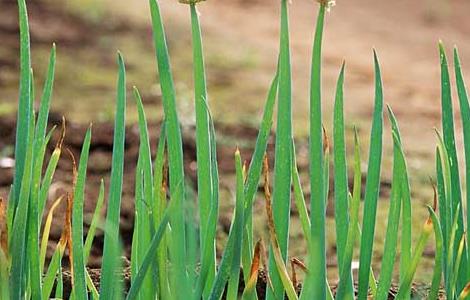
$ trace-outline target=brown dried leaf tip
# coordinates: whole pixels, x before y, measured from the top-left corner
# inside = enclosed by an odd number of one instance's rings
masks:
[[[57,149],[61,149],[65,138],[66,132],[66,120],[64,116],[62,116],[61,130],[61,134],[59,139],[55,147]]]
[[[297,267],[299,268],[306,273],[307,272],[307,268],[303,262],[299,259],[295,257],[293,257],[292,259],[291,257],[291,262],[292,276],[291,280],[295,288],[296,286],[297,288],[298,284],[296,269]]]
[[[330,143],[328,135],[326,129],[324,125],[322,125],[323,133],[323,150],[325,154],[328,153],[329,153],[330,147]]]
[[[65,241],[67,249],[69,253],[69,259],[72,276],[74,274],[73,269],[73,261],[72,238],[72,217],[74,197],[78,174],[77,169],[77,164],[73,152],[69,148],[65,148],[70,157],[72,164],[72,170],[73,176],[72,185],[72,189],[71,193],[67,193],[67,205],[65,219],[65,229],[61,238],[61,241]]]
[[[72,193],[74,193],[77,179],[78,175],[77,169],[77,165],[75,157],[72,151],[68,148],[66,148],[66,150],[70,157],[72,165],[72,173],[73,177],[72,184]]]
[[[244,183],[246,183],[247,177],[247,164],[248,164],[246,160],[244,160],[242,168],[243,178]]]
[[[268,222],[268,227],[270,236],[271,244],[275,251],[280,250],[279,244],[278,242],[273,213],[272,202],[272,197],[270,189],[269,178],[269,164],[267,155],[265,155],[263,166],[264,180],[265,180],[264,187],[265,198],[266,206],[266,210]]]
[[[256,244],[254,251],[254,254],[250,270],[250,276],[247,284],[247,288],[251,289],[256,283],[258,278],[258,274],[260,267],[261,256],[261,252],[263,247],[262,242],[262,240],[259,240]]]
[[[432,184],[433,191],[434,195],[433,200],[433,207],[432,207],[434,212],[437,212],[438,206],[438,194],[436,186],[433,182],[431,182]]]
[[[6,211],[6,207],[3,198],[0,197],[0,248],[3,252],[6,257],[8,257],[8,237],[7,224]]]
[[[72,275],[73,273],[74,275],[73,268],[73,259],[72,238],[72,219],[73,201],[73,197],[74,196],[69,193],[67,195],[67,204],[65,218],[65,226],[62,237],[61,238],[62,243],[66,242],[66,246],[69,253],[69,261]]]
[[[435,212],[437,212],[438,204],[438,194],[436,186],[431,179],[431,183],[433,190],[434,195],[433,198],[433,203],[432,210]],[[433,224],[431,216],[428,216],[423,226],[423,230],[426,232],[431,232],[433,229]]]
[[[462,291],[459,297],[459,299],[463,299],[467,298],[470,294],[470,281],[469,284],[468,282]]]
[[[269,178],[269,164],[267,155],[264,156],[263,164],[264,186],[264,191],[266,203],[266,208],[268,220],[268,224],[270,233],[275,230],[274,229],[274,223],[272,211],[272,207],[271,196]]]

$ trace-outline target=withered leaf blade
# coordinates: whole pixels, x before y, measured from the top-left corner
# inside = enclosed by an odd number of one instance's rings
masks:
[[[6,257],[8,257],[8,231],[7,224],[6,211],[6,207],[3,198],[0,197],[0,247]]]
[[[259,239],[255,246],[253,258],[250,270],[250,275],[249,279],[247,283],[243,294],[245,295],[249,293],[252,293],[257,282],[259,270],[260,266],[261,256],[260,252],[262,247],[262,241],[260,240]]]
[[[61,238],[61,243],[66,245],[69,255],[68,254],[72,276],[73,274],[73,259],[72,238],[72,225],[71,227],[72,221],[73,199],[73,195],[69,194],[67,194],[67,204],[65,218],[65,225],[63,233],[63,235]]]
[[[303,262],[299,259],[295,257],[293,257],[292,259],[291,257],[291,262],[292,276],[291,280],[295,288],[296,287],[298,286],[298,282],[296,268],[300,268],[302,271],[307,272],[307,268]]]
[[[268,221],[268,227],[269,231],[270,241],[272,252],[275,262],[276,267],[287,295],[290,300],[294,299],[298,299],[298,297],[293,284],[289,277],[286,267],[283,260],[275,228],[272,205],[271,194],[269,186],[269,168],[268,159],[266,155],[263,164],[263,170],[265,182],[264,188],[266,205],[266,210]]]

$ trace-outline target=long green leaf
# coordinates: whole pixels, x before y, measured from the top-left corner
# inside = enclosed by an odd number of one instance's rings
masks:
[[[336,228],[337,250],[338,262],[341,267],[344,249],[346,244],[348,225],[348,184],[347,169],[346,156],[345,135],[343,103],[343,95],[344,73],[345,64],[343,63],[337,83],[336,91],[336,95],[334,107],[334,166],[335,180],[334,184],[335,192],[335,220]]]
[[[252,207],[258,187],[262,171],[263,159],[266,152],[268,142],[273,122],[273,114],[278,90],[279,72],[278,68],[274,77],[271,83],[265,104],[261,121],[254,151],[248,170],[245,186],[245,198],[247,204],[245,210],[245,219],[250,219],[252,215]]]
[[[288,6],[287,0],[281,0],[281,23],[279,69],[279,89],[278,112],[277,119],[275,153],[273,201],[273,211],[278,241],[283,260],[285,261],[287,257],[288,247],[288,241],[291,186],[291,151],[292,129],[292,88],[289,35]],[[268,290],[267,295],[267,299],[279,299],[283,297],[283,286],[280,275],[277,270],[272,248],[270,248],[269,269],[270,276],[273,284],[273,291]]]
[[[235,221],[236,221],[236,215],[232,220],[231,227],[227,243],[225,247],[219,267],[208,299],[213,300],[219,300],[225,290],[226,284],[229,278],[231,273],[233,260],[236,250],[236,243],[237,237]]]
[[[370,143],[369,160],[364,200],[364,216],[361,243],[359,275],[358,299],[366,299],[368,292],[370,271],[375,228],[377,203],[379,195],[382,152],[383,118],[383,95],[381,75],[379,63],[376,52],[374,50],[375,78],[375,104]]]
[[[42,295],[43,299],[49,299],[56,279],[56,276],[61,267],[60,266],[62,259],[63,254],[65,250],[65,243],[59,242],[49,264],[48,269],[44,277]],[[61,280],[61,275],[60,278]]]
[[[406,162],[402,151],[399,151],[399,160],[401,172],[400,193],[403,216],[402,214],[401,242],[400,265],[400,278],[402,279],[405,275],[408,267],[411,261],[411,196],[408,172]],[[390,122],[392,127],[393,137],[394,140],[401,144],[401,138],[398,123],[390,107],[386,107],[388,108]]]
[[[56,53],[56,48],[54,43],[51,51],[46,79],[40,104],[34,139],[34,161],[31,197],[31,213],[34,217],[29,219],[31,245],[37,245],[39,240],[39,230],[42,219],[43,208],[40,197],[41,178],[46,147],[48,143],[52,131],[46,136],[47,124],[51,100],[55,69]],[[35,285],[41,282],[40,268],[38,259],[39,255],[38,248],[34,246],[30,248],[30,256],[32,260],[31,269],[32,283]],[[32,297],[37,298],[41,297],[40,284],[32,290]]]
[[[152,263],[157,252],[158,247],[160,242],[161,241],[169,221],[169,215],[168,210],[170,210],[170,206],[163,215],[162,220],[158,228],[158,229],[153,237],[149,247],[140,268],[133,281],[133,283],[129,291],[126,300],[132,300],[136,298],[142,286],[145,277]]]
[[[134,199],[135,203],[134,224],[131,247],[131,274],[137,274],[139,268],[141,263],[141,257],[142,249],[139,242],[141,234],[141,226],[140,226],[142,215],[144,210],[143,187],[142,156],[139,155],[135,174],[135,190]],[[131,276],[132,284],[134,280],[134,276]]]
[[[440,152],[439,147],[436,147],[436,166],[437,188],[438,197],[439,213],[439,217],[443,238],[443,245],[444,243],[443,252],[443,257],[447,257],[448,236],[448,232],[447,228],[451,227],[447,224],[451,218],[447,216],[447,211],[450,206],[446,204],[446,196],[445,189],[444,176],[442,166],[441,156]],[[448,291],[447,284],[449,282],[448,277],[447,268],[448,262],[444,261],[443,273],[444,279],[445,286]]]
[[[453,221],[449,243],[449,248],[447,260],[449,263],[448,267],[449,281],[450,292],[447,294],[450,299],[454,299],[457,289],[456,284],[458,279],[463,248],[464,242],[464,236],[459,240],[457,244],[455,242],[457,237],[458,223],[458,215],[460,211],[460,205],[458,205],[457,209],[454,213]]]
[[[401,203],[402,193],[401,188],[403,177],[402,160],[404,160],[400,142],[397,136],[397,132],[393,131],[394,151],[393,173],[392,184],[392,192],[390,198],[390,205],[385,240],[380,276],[377,293],[377,299],[387,299],[388,297],[390,287],[394,268],[396,253],[396,245],[398,238],[398,228],[400,216]],[[389,109],[390,119],[394,118],[393,112]]]
[[[16,208],[18,204],[23,174],[25,167],[27,153],[27,149],[30,136],[29,131],[29,127],[30,121],[33,117],[30,109],[32,101],[30,86],[31,86],[31,65],[30,42],[28,16],[26,4],[25,0],[18,0],[19,23],[20,35],[20,72],[19,95],[16,135],[15,154],[15,173],[13,186],[14,190],[11,205],[9,202],[9,216],[12,220],[16,212]]]
[[[73,260],[73,282],[74,298],[77,300],[88,299],[88,295],[86,287],[85,272],[85,265],[83,247],[83,216],[84,194],[86,175],[91,137],[91,126],[87,131],[83,143],[78,170],[78,174],[76,180],[76,184],[73,197],[74,200],[72,214],[72,238]]]
[[[343,265],[343,257],[347,241],[349,217],[348,212],[348,194],[349,190],[348,185],[346,154],[345,138],[343,89],[344,79],[345,63],[343,62],[336,86],[336,94],[334,108],[334,169],[335,179],[334,183],[335,195],[335,223],[337,246],[338,265],[340,266],[340,275],[342,272],[341,268]],[[351,282],[347,286],[349,294],[353,290],[352,277],[350,276],[346,280]],[[325,178],[325,181],[329,182],[329,178]]]
[[[142,172],[143,178],[143,184],[142,197],[136,196],[136,213],[138,212],[139,217],[137,225],[138,229],[138,246],[140,250],[138,252],[139,258],[143,259],[146,249],[149,247],[151,239],[150,226],[153,226],[153,215],[152,209],[153,207],[150,202],[154,199],[154,187],[150,145],[148,129],[145,112],[140,94],[136,87],[134,87],[134,97],[137,105],[139,120],[140,144],[139,158],[141,169],[137,168],[137,172]],[[149,273],[145,280],[141,295],[145,299],[151,298],[155,296],[155,291],[151,276]],[[157,272],[154,267],[153,273]],[[137,201],[140,197],[141,201]],[[137,185],[141,183],[136,183]]]
[[[217,229],[217,224],[219,193],[219,178],[216,145],[216,137],[214,123],[209,107],[206,104],[206,109],[209,117],[210,131],[211,165],[212,206],[208,218],[209,221],[207,225],[208,229],[212,232],[205,235],[205,242],[206,244],[214,242],[214,236]],[[211,270],[210,268],[202,268],[199,277],[197,281],[194,295],[194,299],[200,299],[208,275]],[[209,251],[205,251],[201,265],[210,265],[212,259],[212,253]],[[213,284],[209,292],[212,293],[212,290],[216,284]],[[209,293],[205,298],[212,296]]]
[[[35,147],[38,145],[36,136],[34,140],[33,161],[33,168],[31,186],[28,223],[27,236],[27,243],[26,247],[28,252],[30,284],[31,290],[31,296],[35,299],[41,299],[42,292],[41,291],[41,274],[39,246],[39,219],[43,217],[38,215],[38,201],[41,171],[41,167],[44,157],[46,143],[42,143],[42,145]]]
[[[294,201],[298,211],[299,217],[304,235],[307,243],[311,243],[310,242],[311,237],[310,232],[311,225],[305,200],[300,180],[300,177],[297,165],[296,159],[295,144],[293,139],[292,144],[292,175],[293,179]]]
[[[245,225],[244,234],[243,257],[243,269],[248,270],[252,260],[253,234],[252,222],[253,216],[253,205],[258,187],[261,174],[262,164],[264,155],[265,155],[273,121],[273,114],[275,102],[277,94],[278,82],[278,69],[269,90],[262,117],[254,151],[251,160],[247,173],[244,191],[245,193]],[[247,282],[249,279],[249,274],[246,270],[244,273],[244,278]]]
[[[399,291],[395,299],[400,300],[406,299],[409,295],[409,292],[413,279],[415,273],[418,265],[421,258],[428,239],[433,229],[431,216],[425,222],[421,233],[416,246],[414,250],[411,262],[404,278],[400,283]]]
[[[326,299],[326,259],[325,236],[325,213],[324,184],[323,171],[324,167],[322,127],[321,102],[321,67],[323,31],[326,3],[320,5],[317,21],[312,53],[310,92],[310,141],[309,156],[310,160],[311,210],[311,238],[309,248],[309,273],[307,274],[305,288],[302,290],[301,299]]]
[[[56,53],[56,48],[55,44],[53,44],[50,55],[46,81],[45,81],[38,114],[38,118],[35,133],[35,154],[39,153],[39,150],[45,141],[45,137],[47,128],[47,124],[53,87],[55,73]],[[39,172],[42,170],[42,164],[44,157],[40,156],[35,158],[37,160],[35,168],[38,168]]]
[[[294,201],[298,211],[303,233],[305,238],[309,245],[311,236],[310,231],[311,226],[304,195],[301,184],[299,172],[297,167],[295,146],[294,139],[292,142],[292,175],[294,195]],[[331,289],[326,279],[327,293],[327,300],[333,299]],[[325,176],[326,179],[328,176]]]
[[[443,249],[443,240],[442,231],[439,222],[438,218],[431,207],[428,207],[428,211],[430,214],[433,223],[433,227],[435,235],[435,261],[433,273],[433,277],[431,287],[428,295],[428,299],[438,299],[438,295],[440,287],[442,275]]]
[[[273,121],[273,114],[278,86],[278,69],[269,90],[257,138],[255,147],[248,170],[245,185],[245,217],[244,241],[243,250],[243,269],[248,270],[252,260],[253,232],[252,224],[253,214],[253,205],[258,187],[262,168],[263,156],[265,155]],[[249,272],[245,270],[244,275],[245,282],[249,280]]]
[[[120,209],[123,177],[124,155],[125,133],[126,90],[126,81],[124,60],[119,52],[118,55],[118,64],[119,68],[117,86],[117,98],[113,148],[111,177],[110,190],[107,211],[104,242],[102,273],[100,288],[100,299],[112,299],[114,295],[114,264],[112,254],[119,247],[117,238],[119,234]]]
[[[237,209],[235,209],[235,214],[233,218],[230,226],[230,230],[227,243],[225,247],[224,252],[222,256],[222,260],[220,261],[219,266],[210,294],[209,299],[212,300],[219,300],[223,293],[225,289],[226,284],[229,279],[232,269],[232,265],[237,251],[236,246],[238,237],[237,228],[238,230],[237,223],[242,217],[238,214],[237,216]]]
[[[238,148],[235,154],[236,177],[237,179],[236,200],[235,217],[233,228],[235,236],[236,236],[234,244],[234,252],[232,260],[231,271],[227,292],[227,299],[237,299],[238,295],[239,281],[239,277],[241,257],[241,250],[243,233],[244,223],[244,207],[245,203],[244,196],[244,180],[243,175],[241,157]]]
[[[31,188],[33,160],[33,139],[31,138],[28,142],[26,150],[26,155],[24,163],[24,168],[23,177],[21,181],[21,187],[19,195],[19,199],[14,219],[10,237],[10,253],[14,253],[18,255],[12,255],[10,277],[10,295],[12,299],[19,299],[24,297],[26,292],[27,264],[26,230],[28,222],[30,196]],[[34,118],[28,126],[29,131],[28,136],[33,137],[34,133]]]
[[[167,134],[170,184],[170,191],[173,196],[172,201],[174,201],[175,209],[172,213],[170,222],[173,234],[170,253],[174,264],[174,269],[172,283],[174,287],[175,297],[180,297],[187,291],[186,282],[187,275],[185,266],[186,256],[186,247],[184,211],[184,200],[185,196],[184,185],[179,183],[184,182],[183,156],[181,132],[176,109],[176,100],[175,91],[169,59],[169,57],[164,28],[157,0],[149,0],[153,27],[153,33],[160,83],[162,92],[163,106],[165,117]]]
[[[457,154],[455,143],[454,122],[453,107],[451,93],[450,79],[444,46],[441,41],[439,44],[439,48],[441,68],[441,98],[442,120],[442,126],[444,143],[449,156],[451,178],[452,198],[452,206],[454,210],[457,205],[462,206],[462,200],[460,178]],[[463,267],[459,275],[458,284],[458,290],[462,289],[467,282],[467,269],[466,271],[467,260],[465,255],[462,260]],[[459,243],[463,234],[464,229],[463,216],[463,211],[461,211],[458,217],[458,226],[456,239],[456,243]],[[457,244],[454,250],[457,250]],[[465,253],[467,251],[464,245]]]
[[[354,183],[352,200],[350,206],[350,219],[348,227],[348,231],[347,240],[344,252],[343,261],[343,265],[340,269],[341,271],[339,285],[337,290],[336,299],[354,299],[354,294],[353,290],[349,290],[351,269],[354,247],[357,237],[358,230],[357,229],[359,217],[359,209],[361,193],[361,185],[362,181],[361,164],[359,141],[357,131],[355,129],[354,134],[355,145],[354,150]]]
[[[39,197],[38,201],[39,211],[37,215],[42,216],[45,208],[49,193],[49,189],[52,183],[53,177],[56,170],[61,153],[61,148],[57,147],[53,152],[50,158],[48,165],[44,174],[39,193]]]
[[[164,211],[165,211],[167,204],[166,193],[166,189],[163,185],[163,170],[165,154],[166,128],[164,120],[161,126],[156,156],[154,162],[154,192],[155,200],[153,201],[154,221],[154,227],[158,228],[162,220]],[[167,271],[167,260],[168,256],[167,247],[167,240],[166,236],[163,236],[158,249],[158,255],[159,289],[159,294],[164,298],[170,297],[168,272]]]
[[[466,183],[466,203],[467,207],[470,207],[470,139],[470,108],[467,91],[461,67],[461,65],[457,49],[454,47],[454,61],[456,81],[458,95],[459,99],[462,124],[462,128],[464,140],[465,165]],[[467,228],[470,223],[470,214],[467,212],[466,219]],[[470,258],[470,247],[467,246],[467,258]],[[467,230],[467,243],[470,239],[470,230]],[[468,272],[467,276],[470,277],[470,269],[467,268]]]
[[[268,158],[266,157],[263,164],[264,174],[264,189],[266,205],[266,210],[268,227],[269,231],[270,243],[275,266],[278,272],[282,284],[283,292],[285,291],[288,299],[293,300],[298,299],[293,283],[289,277],[285,263],[284,259],[283,259],[278,239],[278,235],[276,231],[274,218],[272,201],[271,197],[269,175],[269,169]]]
[[[211,166],[210,131],[208,114],[206,110],[207,100],[206,80],[201,32],[196,4],[192,3],[190,6],[192,28],[194,81],[195,104],[196,120],[196,142],[198,191],[199,214],[200,218],[201,262],[206,251],[210,252],[211,260],[206,262],[209,265],[205,265],[209,270],[206,286],[210,288],[215,276],[215,244],[214,242],[215,236],[211,238],[209,244],[205,245],[205,234],[212,234],[212,230],[209,231],[208,226],[210,222],[208,217],[213,206],[212,199],[212,188],[211,184],[212,177]]]
[[[449,157],[442,137],[439,132],[436,131],[438,137],[437,156],[436,163],[437,161],[437,178],[439,198],[439,204],[441,219],[441,224],[445,224],[445,230],[443,233],[445,247],[444,248],[444,254],[446,258],[451,258],[455,256],[453,252],[455,236],[456,232],[453,230],[454,224],[457,226],[457,222],[455,212],[451,202],[452,196],[451,177]],[[453,260],[446,259],[444,267],[444,281],[446,288],[446,292],[450,295],[452,288],[450,285],[451,271],[453,267]]]

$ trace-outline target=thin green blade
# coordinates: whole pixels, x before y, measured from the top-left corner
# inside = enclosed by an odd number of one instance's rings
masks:
[[[292,128],[292,88],[289,33],[288,8],[287,0],[281,0],[281,26],[280,45],[279,68],[279,93],[278,108],[277,123],[277,128],[275,148],[274,184],[273,197],[273,210],[275,225],[283,260],[285,261],[287,257],[288,245],[289,219],[291,187],[291,150]],[[266,299],[283,298],[283,285],[280,276],[277,270],[272,248],[270,248],[269,267],[269,271],[273,286],[273,291],[268,290]]]
[[[380,186],[380,180],[382,153],[383,123],[383,94],[380,68],[378,59],[375,50],[374,53],[375,75],[375,106],[370,140],[369,161],[365,191],[364,202],[364,214],[362,232],[360,258],[358,296],[359,299],[366,299],[368,292],[370,271],[376,219],[376,212]]]
[[[83,215],[84,193],[86,178],[86,173],[89,153],[91,136],[91,126],[86,133],[81,153],[75,189],[73,197],[74,200],[72,214],[72,238],[73,260],[73,283],[74,298],[78,300],[88,299],[88,295],[86,287],[85,272],[85,265],[83,247]]]
[[[110,189],[106,218],[104,244],[101,282],[100,287],[100,299],[112,299],[115,291],[113,282],[114,278],[114,259],[113,254],[119,246],[118,244],[120,213],[121,198],[123,177],[124,155],[125,133],[126,90],[126,81],[124,60],[119,52],[118,55],[118,64],[119,68],[117,86],[117,98],[113,148],[111,178]]]
[[[310,196],[311,208],[311,238],[309,248],[309,271],[306,278],[306,283],[301,295],[302,299],[326,299],[326,259],[325,236],[325,189],[323,174],[324,174],[323,139],[322,117],[321,112],[322,107],[321,100],[321,67],[323,30],[326,4],[322,3],[320,6],[316,24],[316,28],[312,52],[311,75],[310,98],[310,143],[309,147],[311,198]]]
[[[186,245],[185,228],[184,207],[185,195],[184,182],[183,154],[181,132],[180,126],[176,109],[176,100],[175,91],[169,59],[168,49],[166,41],[165,33],[158,2],[155,0],[149,0],[152,20],[153,31],[153,35],[163,102],[163,106],[166,124],[170,181],[170,189],[175,208],[170,219],[173,234],[170,253],[174,264],[174,276],[171,281],[172,286],[174,287],[175,297],[182,297],[187,290],[186,283],[187,274],[185,265],[186,259]]]
[[[466,185],[466,203],[468,208],[470,204],[470,108],[467,91],[459,57],[458,52],[456,48],[454,48],[454,59],[456,82],[459,101],[460,105],[460,109],[464,142]],[[470,214],[467,212],[466,219],[467,228],[470,223]],[[467,243],[470,239],[470,230],[467,230]],[[467,258],[470,258],[470,247],[467,247]],[[470,279],[470,269],[466,268],[468,269],[467,275]]]
[[[444,46],[441,41],[439,44],[439,48],[441,68],[441,99],[442,121],[443,137],[445,146],[449,155],[451,179],[452,197],[452,206],[454,210],[458,204],[462,208],[462,200],[459,168],[455,140],[453,107],[451,93],[450,79],[447,61]],[[467,282],[467,272],[466,270],[467,260],[465,255],[462,260],[463,267],[460,269],[461,273],[459,274],[458,285],[459,290],[464,287]],[[456,242],[459,243],[462,237],[464,229],[463,216],[463,211],[461,211],[458,217],[458,226],[456,234]],[[454,250],[456,251],[458,246],[456,243]]]

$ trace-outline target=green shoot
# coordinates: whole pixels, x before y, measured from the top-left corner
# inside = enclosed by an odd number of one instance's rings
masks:
[[[113,281],[115,276],[113,272],[114,268],[114,262],[115,258],[112,253],[119,247],[117,239],[119,231],[119,221],[123,175],[124,155],[125,122],[126,100],[126,82],[124,61],[120,53],[118,53],[118,63],[119,69],[117,85],[117,99],[115,123],[111,176],[110,191],[107,210],[107,214],[105,228],[105,232],[103,256],[102,273],[100,288],[100,298],[109,299],[113,297],[115,291]]]
[[[285,262],[287,258],[290,204],[291,194],[291,162],[292,118],[292,88],[289,33],[288,8],[288,0],[281,0],[281,27],[280,44],[279,67],[279,96],[278,103],[277,128],[275,148],[275,153],[273,201],[274,224],[275,226],[280,249],[283,261]],[[270,275],[273,285],[274,291],[267,291],[267,300],[283,298],[283,286],[281,278],[277,270],[274,254],[275,249],[270,248],[270,260],[269,267]]]
[[[368,292],[370,271],[375,228],[377,203],[379,194],[382,153],[383,117],[383,94],[380,68],[376,52],[374,50],[375,76],[375,106],[372,127],[370,142],[369,161],[364,200],[364,216],[362,230],[360,257],[358,299],[366,299]]]

